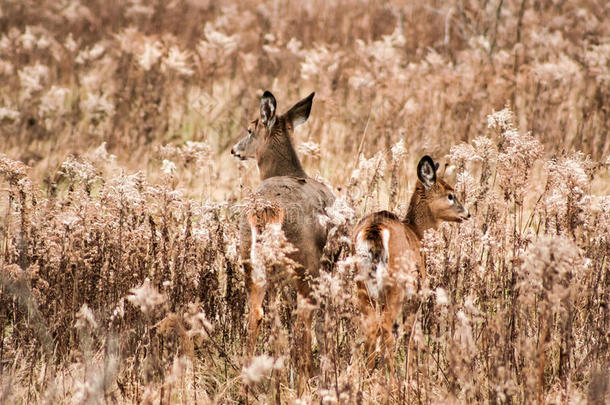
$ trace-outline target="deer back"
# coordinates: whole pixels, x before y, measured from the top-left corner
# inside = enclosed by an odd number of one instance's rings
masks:
[[[318,275],[320,263],[320,257],[326,243],[327,230],[322,217],[326,215],[326,208],[334,203],[334,196],[326,186],[314,179],[288,176],[281,176],[267,179],[257,188],[252,197],[256,201],[267,207],[272,207],[273,215],[266,214],[261,222],[279,222],[286,238],[297,250],[290,257],[298,263],[297,274],[302,275],[306,273],[314,277]],[[247,260],[251,259],[252,231],[253,223],[246,212],[241,218],[240,222],[241,254],[242,258]]]

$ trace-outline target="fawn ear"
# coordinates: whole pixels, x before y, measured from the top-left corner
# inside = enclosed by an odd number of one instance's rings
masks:
[[[313,97],[314,97],[315,93],[311,93],[311,94],[294,105],[285,115],[290,122],[292,122],[293,128],[305,122],[308,118],[311,110]]]
[[[443,169],[442,172],[438,173],[439,164],[437,163],[436,169],[437,168],[438,177],[443,178],[444,178],[448,168],[449,164],[450,163],[446,162],[445,163],[442,169]]]
[[[268,91],[265,91],[261,99],[260,109],[260,113],[261,121],[267,128],[271,128],[271,127],[275,122],[276,114],[275,116],[276,108],[276,100],[272,93]]]
[[[422,183],[426,189],[429,188],[436,183],[436,170],[439,164],[435,164],[430,156],[426,155],[420,161],[417,168],[417,174],[419,179]]]

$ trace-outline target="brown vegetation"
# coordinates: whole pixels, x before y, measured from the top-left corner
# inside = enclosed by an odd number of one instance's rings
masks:
[[[247,308],[244,275],[239,262],[237,219],[251,190],[260,183],[254,163],[239,163],[228,154],[260,107],[255,92],[270,89],[282,100],[297,100],[315,90],[315,102],[308,122],[294,131],[294,144],[307,173],[335,190],[336,202],[322,219],[330,229],[316,293],[319,316],[313,321],[315,377],[309,381],[299,403],[448,403],[608,402],[609,336],[610,140],[610,10],[604,1],[543,2],[515,1],[380,2],[363,0],[301,1],[57,1],[4,0],[0,12],[0,403],[230,403],[241,398],[254,403],[296,402],[293,330],[298,299],[285,271],[271,272],[257,357],[244,368]],[[421,304],[413,321],[397,323],[394,376],[381,368],[367,374],[349,235],[356,219],[383,208],[404,216],[415,176],[414,165],[424,153],[448,162],[447,172],[458,196],[472,214],[471,220],[425,233],[422,242],[426,260],[427,281],[411,293]],[[268,261],[283,259],[287,246],[281,236],[268,234],[261,250]]]

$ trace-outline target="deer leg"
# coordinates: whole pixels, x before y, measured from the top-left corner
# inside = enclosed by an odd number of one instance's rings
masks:
[[[297,294],[297,316],[294,329],[296,338],[295,341],[295,356],[297,368],[297,391],[300,395],[304,390],[306,382],[312,373],[312,336],[311,325],[314,311],[314,307],[309,301],[300,294]]]
[[[263,315],[263,310],[262,306],[266,290],[264,284],[254,282],[252,279],[249,279],[249,305],[248,328],[248,341],[247,354],[250,359],[254,354],[257,340]]]

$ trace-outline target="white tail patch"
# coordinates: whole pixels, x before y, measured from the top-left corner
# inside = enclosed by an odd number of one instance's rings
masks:
[[[389,251],[389,245],[390,231],[384,228],[381,232],[383,247],[382,257],[380,259],[377,265],[376,277],[377,285],[378,290],[380,291],[384,288],[388,275]]]
[[[251,237],[250,260],[252,268],[252,273],[251,277],[254,284],[263,287],[266,283],[266,276],[265,267],[262,258],[259,257],[257,250],[257,238],[258,234],[256,225],[250,224],[251,232]]]
[[[383,250],[380,257],[375,258],[371,247],[371,243],[365,236],[364,230],[358,233],[356,240],[356,253],[359,259],[359,266],[360,272],[356,279],[364,282],[369,295],[372,299],[377,300],[382,292],[389,276],[388,270],[389,256],[389,245],[390,231],[384,228],[381,232]]]

